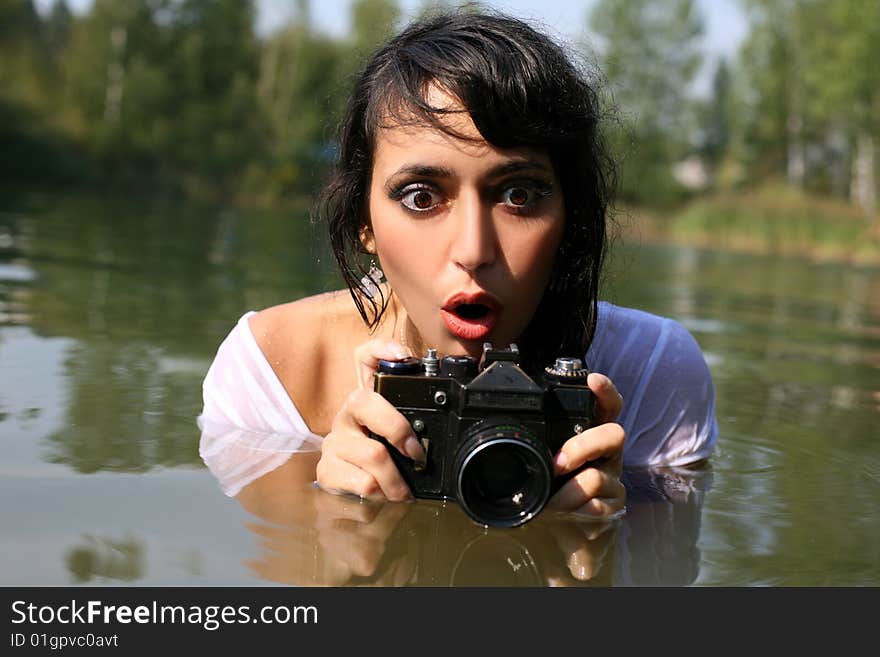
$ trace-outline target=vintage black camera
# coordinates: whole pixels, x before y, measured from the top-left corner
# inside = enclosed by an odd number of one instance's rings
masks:
[[[517,345],[498,350],[486,342],[480,361],[464,356],[437,357],[436,350],[429,349],[425,357],[393,361],[380,360],[373,389],[391,402],[409,421],[427,453],[425,462],[414,462],[379,436],[372,436],[385,444],[414,497],[457,500],[474,521],[484,525],[508,527],[518,526],[535,516],[562,482],[554,481],[553,455],[566,440],[592,426],[594,398],[586,383],[588,372],[578,358],[560,357],[535,380],[520,368]]]

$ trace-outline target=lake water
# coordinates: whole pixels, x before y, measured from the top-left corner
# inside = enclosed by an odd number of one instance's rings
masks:
[[[3,201],[0,221],[0,585],[463,585],[790,585],[799,586],[880,585],[880,270],[635,243],[619,244],[610,265],[604,299],[674,317],[691,330],[705,352],[716,386],[720,439],[709,467],[696,472],[632,473],[627,514],[612,526],[598,526],[547,513],[516,530],[485,530],[471,523],[455,504],[427,503],[372,505],[310,489],[291,493],[257,509],[225,496],[198,454],[201,382],[217,346],[242,313],[337,286],[324,246],[304,215],[200,208],[173,203],[31,195]]]

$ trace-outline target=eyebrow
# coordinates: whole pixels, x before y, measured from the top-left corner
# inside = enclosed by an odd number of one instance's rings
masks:
[[[486,178],[496,178],[515,173],[528,170],[540,170],[548,173],[552,171],[550,167],[538,160],[530,158],[517,158],[501,164],[491,169],[487,174]],[[413,164],[414,165],[404,165],[387,178],[391,180],[401,175],[412,175],[429,178],[454,178],[454,173],[450,168],[429,165]]]

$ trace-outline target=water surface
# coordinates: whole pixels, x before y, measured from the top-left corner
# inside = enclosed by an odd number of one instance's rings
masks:
[[[698,472],[633,473],[627,515],[609,528],[547,513],[517,530],[484,530],[470,523],[454,504],[371,505],[310,490],[288,491],[272,505],[251,505],[226,497],[198,454],[201,382],[215,349],[242,313],[338,286],[321,241],[303,213],[253,212],[191,206],[173,202],[32,195],[4,201],[0,215],[0,519],[0,583],[7,585],[123,584],[142,585],[290,584],[379,585],[879,585],[880,569],[880,270],[634,243],[617,246],[603,298],[673,317],[690,329],[702,347],[715,379],[720,437],[710,467]]]

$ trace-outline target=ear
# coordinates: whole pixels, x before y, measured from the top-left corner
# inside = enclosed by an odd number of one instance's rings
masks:
[[[372,230],[369,226],[363,225],[359,231],[359,237],[360,241],[367,253],[374,254],[376,253],[375,240]]]

